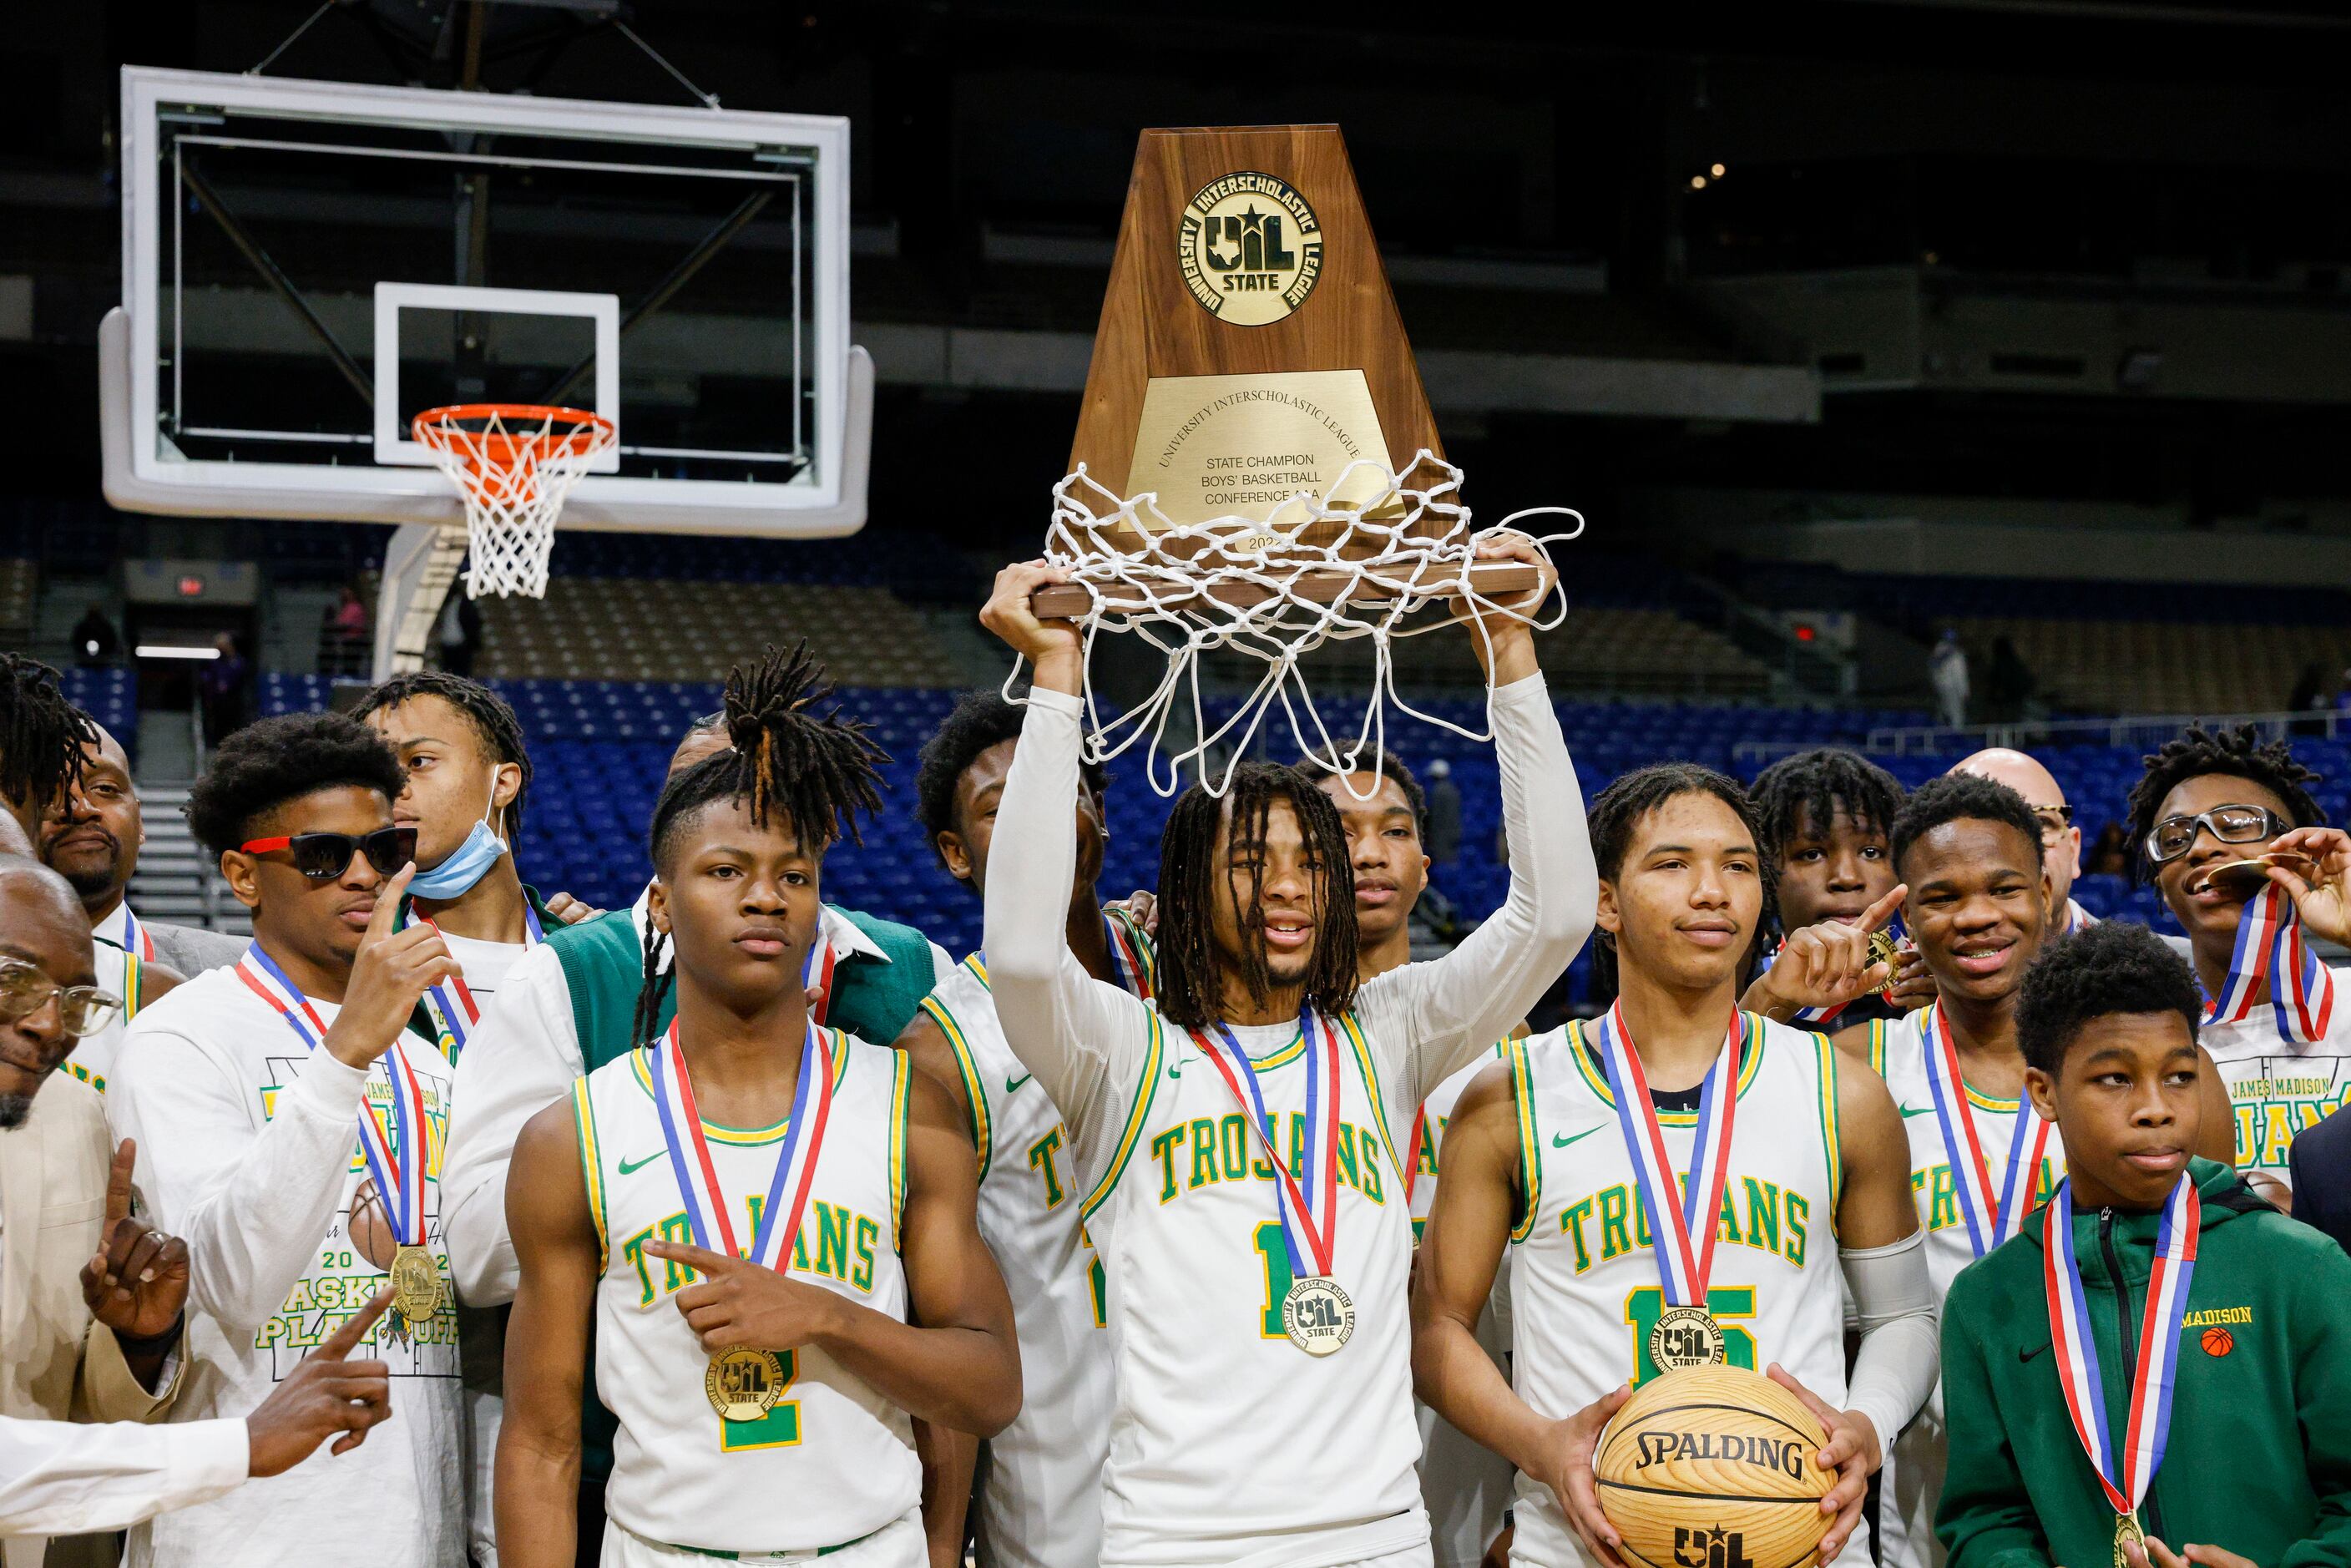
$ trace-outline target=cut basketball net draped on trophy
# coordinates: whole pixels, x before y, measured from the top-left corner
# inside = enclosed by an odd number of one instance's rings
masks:
[[[1490,641],[1484,616],[1503,615],[1548,630],[1565,618],[1565,598],[1555,580],[1534,603],[1518,603],[1540,576],[1531,568],[1479,563],[1477,548],[1530,515],[1563,515],[1574,527],[1534,539],[1538,550],[1582,533],[1581,515],[1558,506],[1521,509],[1491,528],[1472,530],[1470,510],[1458,499],[1462,472],[1423,449],[1401,476],[1370,458],[1350,463],[1319,496],[1301,491],[1274,508],[1286,521],[1231,516],[1180,526],[1160,513],[1153,493],[1122,498],[1094,480],[1082,464],[1056,486],[1045,559],[1070,574],[1071,589],[1041,592],[1037,608],[1080,621],[1085,665],[1086,756],[1102,762],[1145,742],[1147,776],[1159,794],[1175,794],[1187,761],[1211,793],[1221,794],[1278,700],[1300,752],[1344,776],[1375,768],[1385,747],[1385,703],[1477,742],[1492,737],[1414,706],[1395,690],[1391,643],[1450,624],[1450,619],[1408,618],[1436,601],[1458,598],[1470,634]],[[1324,643],[1368,638],[1374,647],[1374,676],[1359,721],[1336,737],[1316,705],[1298,660]],[[1091,672],[1096,640],[1102,631],[1136,633],[1166,658],[1158,685],[1144,701],[1105,719]],[[1228,718],[1210,728],[1199,684],[1200,657],[1222,650],[1261,662],[1265,672]],[[1195,740],[1170,751],[1167,727],[1188,694]],[[1378,485],[1361,503],[1336,498],[1365,493],[1367,477]],[[1072,590],[1086,596],[1083,609],[1065,601]],[[1221,770],[1210,765],[1218,747],[1228,755]]]

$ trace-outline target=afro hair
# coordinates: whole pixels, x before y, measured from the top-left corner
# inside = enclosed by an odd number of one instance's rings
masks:
[[[2094,924],[2045,946],[2024,975],[2014,1018],[2018,1041],[2026,1063],[2053,1079],[2058,1076],[2066,1052],[2085,1025],[2104,1016],[2178,1012],[2193,1040],[2203,1014],[2201,992],[2186,959],[2146,926],[2124,920]]]
[[[921,750],[917,768],[915,814],[935,853],[940,833],[960,831],[955,820],[956,798],[961,777],[977,757],[997,745],[1018,739],[1025,718],[1025,706],[1010,702],[994,689],[967,691]],[[1081,764],[1081,779],[1087,789],[1099,796],[1106,788],[1110,777],[1099,761]]]
[[[344,715],[319,712],[267,717],[235,732],[222,741],[190,793],[185,810],[193,836],[215,854],[234,851],[253,836],[248,828],[258,818],[287,802],[325,789],[351,786],[377,790],[389,802],[397,799],[405,784],[405,770],[389,746],[372,727]]]
[[[2267,789],[2285,805],[2295,827],[2324,825],[2326,818],[2307,786],[2322,781],[2322,776],[2301,764],[2284,740],[2262,741],[2255,726],[2250,724],[2215,733],[2195,726],[2143,759],[2146,771],[2129,795],[2127,805],[2134,866],[2143,879],[2152,868],[2145,849],[2164,800],[2181,783],[2199,777],[2222,775],[2245,778]]]

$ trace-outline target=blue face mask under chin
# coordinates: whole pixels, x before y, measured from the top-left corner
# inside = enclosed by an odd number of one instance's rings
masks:
[[[483,820],[476,821],[460,846],[432,870],[418,869],[409,885],[410,895],[438,901],[457,897],[471,890],[507,851],[507,847],[489,824],[488,816],[495,813],[495,772],[492,777],[493,802]]]

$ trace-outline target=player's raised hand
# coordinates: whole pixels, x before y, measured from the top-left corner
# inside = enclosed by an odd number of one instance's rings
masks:
[[[1573,1416],[1554,1423],[1544,1446],[1544,1464],[1537,1477],[1555,1493],[1567,1518],[1582,1542],[1587,1558],[1604,1568],[1626,1568],[1620,1554],[1623,1540],[1600,1506],[1593,1462],[1598,1442],[1610,1419],[1633,1395],[1630,1383],[1622,1385]]]
[[[545,900],[545,912],[567,926],[580,924],[597,917],[606,912],[576,898],[567,892],[557,892]]]
[[[166,1333],[180,1318],[189,1288],[189,1259],[185,1242],[150,1227],[131,1214],[136,1145],[126,1137],[116,1147],[109,1177],[99,1249],[81,1270],[80,1281],[85,1303],[95,1319],[120,1336],[152,1340]]]
[[[374,908],[358,950],[350,984],[339,1014],[323,1040],[328,1050],[348,1065],[365,1069],[392,1047],[427,988],[458,975],[459,968],[435,927],[421,921],[404,930],[393,929],[400,903],[415,871],[413,862],[378,886]]]
[[[1838,1479],[1821,1500],[1821,1511],[1834,1516],[1819,1544],[1816,1560],[1823,1564],[1834,1561],[1859,1523],[1869,1477],[1880,1468],[1883,1457],[1880,1440],[1869,1421],[1856,1413],[1836,1409],[1822,1400],[1776,1362],[1768,1368],[1767,1375],[1796,1396],[1823,1425],[1828,1434],[1828,1443],[1815,1455],[1818,1465],[1836,1471]]]
[[[1933,979],[1916,944],[1906,938],[1896,943],[1893,976],[1886,993],[1887,1002],[1906,1012],[1915,1011],[1935,1003],[1938,995]]]
[[[393,1301],[394,1291],[388,1287],[379,1291],[281,1381],[246,1419],[251,1477],[276,1476],[307,1458],[328,1437],[336,1437],[330,1452],[340,1456],[360,1446],[371,1428],[390,1417],[389,1367],[382,1360],[353,1361],[347,1359]]]
[[[979,615],[982,624],[1037,668],[1037,684],[1075,693],[1081,633],[1076,622],[1061,619],[1040,621],[1030,601],[1036,589],[1071,581],[1068,571],[1039,559],[1008,565],[998,572],[993,589]],[[1071,683],[1065,687],[1049,677],[1068,674]]]
[[[2299,856],[2313,864],[2307,879],[2286,864],[2272,864],[2268,879],[2287,890],[2307,931],[2340,945],[2351,946],[2351,836],[2338,828],[2310,827],[2293,830],[2272,841],[2265,853],[2272,857]]]
[[[1758,1010],[1787,1015],[1799,1009],[1838,1006],[1886,987],[1892,977],[1892,967],[1873,956],[1869,939],[1892,915],[1907,895],[1907,884],[1896,884],[1850,925],[1829,919],[1790,934],[1772,965],[1750,988],[1745,1005]]]
[[[822,1336],[837,1321],[843,1299],[828,1290],[787,1278],[777,1270],[684,1244],[651,1239],[644,1244],[645,1253],[693,1268],[705,1278],[675,1294],[674,1303],[709,1352],[741,1346],[779,1351],[798,1349]]]
[[[1474,651],[1491,685],[1506,685],[1538,672],[1531,623],[1558,583],[1556,570],[1534,538],[1514,529],[1498,529],[1478,539],[1472,558],[1476,565],[1518,563],[1536,568],[1538,585],[1523,593],[1494,598],[1490,606],[1466,597],[1455,601],[1454,618],[1467,623]]]

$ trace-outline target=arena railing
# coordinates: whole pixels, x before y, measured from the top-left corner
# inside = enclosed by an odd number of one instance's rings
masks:
[[[1885,727],[1869,729],[1861,749],[1869,755],[1962,755],[1992,746],[2028,749],[2071,746],[2154,747],[2172,738],[2191,724],[2211,728],[2253,725],[2263,738],[2351,738],[2351,710],[2315,709],[2293,711],[2127,715],[2099,718],[2043,719],[1956,727],[1939,726]],[[1813,745],[1813,742],[1740,741],[1733,747],[1734,758],[1742,766],[1761,766]]]

